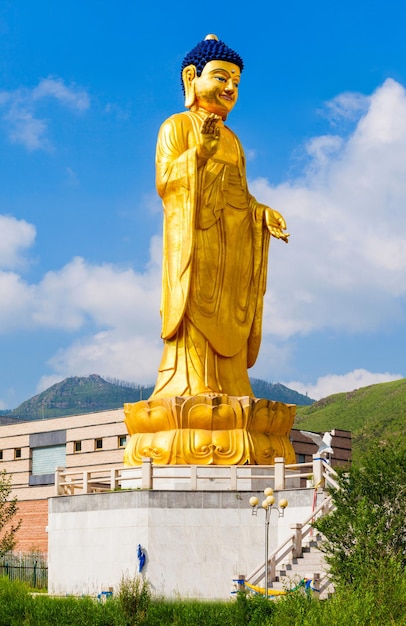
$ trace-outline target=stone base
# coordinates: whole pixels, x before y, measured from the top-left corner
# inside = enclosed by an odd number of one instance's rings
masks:
[[[253,517],[249,499],[254,493],[234,491],[210,492],[183,490],[179,489],[169,491],[137,489],[75,496],[55,497],[49,499],[48,537],[49,541],[49,594],[63,595],[96,595],[112,586],[116,595],[123,577],[133,576],[138,570],[137,545],[140,544],[147,557],[142,574],[150,583],[152,592],[156,598],[217,600],[230,601],[230,592],[235,589],[233,582],[241,573],[247,575],[264,562],[264,510]],[[303,521],[311,516],[314,499],[314,489],[299,489],[276,492],[276,502],[285,497],[289,504],[282,519],[273,511],[269,520],[269,553],[293,534],[291,524]],[[255,494],[260,498],[267,483],[264,479]],[[318,494],[316,507],[326,495]]]
[[[236,465],[243,464],[273,465],[275,457],[284,457],[286,463],[296,463],[295,452],[288,437],[295,418],[296,406],[268,400],[249,397],[238,397],[216,394],[204,394],[191,397],[156,398],[124,405],[125,421],[130,438],[125,449],[124,464],[130,466],[142,464],[142,457],[151,457],[156,465],[187,465],[191,464],[208,465]]]

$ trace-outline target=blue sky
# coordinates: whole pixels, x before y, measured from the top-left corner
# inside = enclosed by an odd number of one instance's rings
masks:
[[[178,69],[186,52],[208,33],[214,33],[239,52],[245,63],[238,103],[227,121],[242,141],[246,152],[251,193],[283,214],[291,234],[290,244],[272,240],[262,348],[252,376],[286,384],[315,398],[405,376],[406,326],[406,41],[404,34],[406,7],[402,0],[314,1],[258,2],[253,4],[219,3],[213,7],[188,1],[141,3],[131,0],[3,0],[0,7],[0,408],[11,408],[66,376],[97,374],[145,384],[154,383],[161,352],[159,311],[162,213],[154,185],[154,151],[159,125],[170,115],[184,109]]]

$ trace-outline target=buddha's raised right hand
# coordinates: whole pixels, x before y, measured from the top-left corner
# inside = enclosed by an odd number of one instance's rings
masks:
[[[217,122],[221,119],[218,115],[211,113],[204,118],[200,131],[200,140],[197,146],[197,152],[198,158],[205,162],[215,154],[218,148],[220,136],[220,130],[217,125]]]

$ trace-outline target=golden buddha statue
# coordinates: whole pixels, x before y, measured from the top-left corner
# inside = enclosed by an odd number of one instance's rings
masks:
[[[247,370],[254,365],[259,352],[270,235],[288,242],[285,221],[279,213],[257,201],[248,191],[243,150],[238,138],[225,123],[237,100],[243,64],[241,57],[213,35],[209,35],[184,58],[182,69],[186,111],[174,115],[164,122],[159,132],[156,154],[156,184],[164,209],[163,273],[161,311],[164,348],[155,389],[149,401],[125,405],[126,423],[132,438],[127,447],[125,461],[134,465],[143,456],[152,456],[159,463],[204,462],[214,463],[229,462],[252,462],[252,444],[240,443],[232,453],[229,446],[230,431],[247,430],[247,423],[258,401],[254,398]],[[265,400],[268,410],[274,415],[277,408],[284,415],[275,421],[285,423],[288,414],[289,430],[293,422],[291,406],[277,403],[270,409],[269,401]],[[162,441],[173,437],[177,440],[185,437],[189,443],[172,446]],[[212,427],[221,406],[223,417],[219,428]],[[286,449],[277,451],[274,445],[272,457],[286,455]],[[193,453],[190,448],[190,430],[193,431]],[[196,445],[207,452],[199,456]]]

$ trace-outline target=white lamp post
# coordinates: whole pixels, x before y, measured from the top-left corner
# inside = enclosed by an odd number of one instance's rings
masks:
[[[268,598],[268,590],[269,586],[268,573],[268,563],[269,541],[269,527],[271,510],[275,502],[272,488],[269,487],[264,490],[265,499],[262,501],[261,505],[265,512],[265,597]],[[252,515],[257,515],[259,501],[256,496],[252,496],[249,500],[249,503],[252,508]],[[281,499],[278,504],[278,511],[279,517],[283,517],[285,508],[289,505],[287,499]]]

